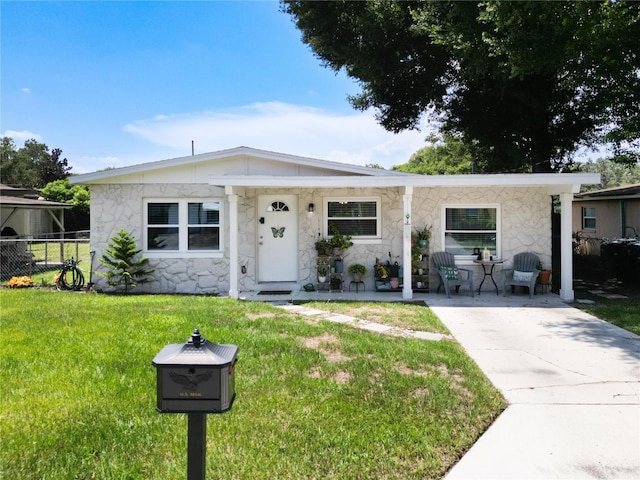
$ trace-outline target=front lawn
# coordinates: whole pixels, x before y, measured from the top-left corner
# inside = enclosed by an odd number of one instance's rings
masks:
[[[239,348],[236,383],[237,398],[230,413],[208,416],[207,479],[309,479],[408,479],[441,478],[501,412],[506,403],[455,341],[436,342],[384,336],[339,324],[311,320],[262,303],[245,303],[223,298],[168,296],[113,296],[28,289],[4,290],[0,290],[2,341],[1,360],[0,477],[20,479],[177,479],[186,477],[186,415],[156,413],[156,373],[150,362],[165,344],[185,342],[195,326],[211,341],[236,344]],[[447,332],[444,326],[425,316],[423,330]],[[411,328],[419,329],[425,307],[405,306],[406,311],[423,308],[411,321]],[[367,305],[354,303],[349,307],[366,315]]]
[[[582,310],[586,311],[599,318],[636,334],[640,336],[640,293],[625,292],[628,298],[606,298],[600,295],[587,294],[583,293],[579,297],[596,302],[592,304],[576,304],[576,306]]]

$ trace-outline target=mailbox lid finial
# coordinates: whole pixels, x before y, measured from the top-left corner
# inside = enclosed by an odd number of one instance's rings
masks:
[[[187,342],[187,344],[191,344],[197,347],[198,347],[206,342],[206,340],[201,334],[198,328],[195,328],[190,338]]]

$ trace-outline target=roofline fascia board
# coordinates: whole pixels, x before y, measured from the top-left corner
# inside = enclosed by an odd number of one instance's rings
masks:
[[[37,210],[60,209],[69,209],[73,207],[73,205],[64,206],[60,205],[51,205],[47,206],[41,205],[29,205],[25,204],[5,203],[0,203],[0,207],[5,208],[10,208],[27,209],[34,210],[39,209]]]
[[[609,200],[607,201],[616,200],[640,200],[640,194],[618,195],[607,195],[587,196],[585,193],[584,195],[576,196],[573,200],[580,201],[602,201]]]
[[[396,177],[309,176],[209,176],[209,184],[223,186],[239,186],[257,188],[280,187],[313,187],[317,188],[346,187],[403,187],[407,186],[420,187],[481,187],[500,186],[545,187],[549,188],[555,193],[578,193],[581,184],[591,184],[600,182],[600,174],[595,173],[577,174],[504,174],[482,175],[444,175],[434,176],[416,175]]]
[[[602,195],[610,195],[627,194],[623,192],[628,190],[635,191],[640,191],[640,183],[636,183],[634,184],[630,184],[613,187],[602,189],[594,190],[582,193],[581,196],[586,196],[595,195],[593,196]]]
[[[109,179],[157,170],[237,157],[244,158],[252,157],[292,164],[335,170],[362,175],[403,177],[412,175],[404,172],[386,170],[331,161],[323,160],[244,147],[238,147],[230,149],[214,152],[144,163],[113,169],[72,176],[69,179],[71,184],[82,183],[108,183]]]
[[[5,198],[0,199],[0,207],[14,207],[34,209],[47,209],[51,208],[56,209],[56,208],[65,209],[73,208],[73,204],[55,202],[51,202],[38,200],[34,200],[30,202],[12,201],[7,201],[7,197],[3,197]]]

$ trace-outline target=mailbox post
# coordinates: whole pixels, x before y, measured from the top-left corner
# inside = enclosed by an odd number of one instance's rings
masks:
[[[235,364],[237,360],[238,347],[234,345],[217,344],[207,341],[196,328],[187,342],[183,344],[173,344],[165,346],[153,359],[152,364],[157,370],[157,410],[162,413],[188,413],[188,455],[187,480],[204,480],[206,460],[206,413],[223,413],[231,409],[235,396]]]

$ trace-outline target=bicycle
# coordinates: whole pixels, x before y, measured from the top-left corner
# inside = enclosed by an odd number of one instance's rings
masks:
[[[56,287],[58,290],[69,291],[77,291],[83,288],[85,280],[82,272],[77,265],[81,262],[76,260],[72,257],[71,259],[65,260],[60,272],[56,275],[55,282]]]

